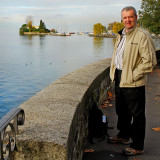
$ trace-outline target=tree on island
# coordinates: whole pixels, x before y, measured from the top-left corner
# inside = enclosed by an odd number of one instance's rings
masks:
[[[26,24],[23,24],[19,30],[20,35],[21,34],[24,34],[24,32],[29,32],[29,29],[28,29]]]
[[[96,25],[95,23],[93,27],[94,35],[99,35],[105,32],[106,34],[106,27],[101,24],[102,23],[97,23]]]
[[[45,23],[41,20],[40,19],[39,32],[42,33],[46,33],[50,32],[46,27]]]
[[[40,22],[39,28],[34,27],[33,24],[33,20],[31,16],[27,16],[26,20],[26,24],[23,24],[19,30],[20,32],[20,34],[24,34],[24,32],[34,32],[45,33],[49,33],[50,31],[50,30],[46,28],[45,24],[41,19]]]
[[[139,12],[139,19],[138,21],[139,25],[143,27],[148,29],[149,31],[154,33],[156,34],[160,34],[160,0],[142,0],[141,6],[141,10]]]
[[[26,25],[28,26],[29,30],[29,32],[32,32],[32,25],[33,21],[32,16],[27,16],[26,21]]]

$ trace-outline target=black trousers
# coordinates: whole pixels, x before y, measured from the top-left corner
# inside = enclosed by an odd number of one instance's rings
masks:
[[[116,112],[118,116],[117,128],[119,131],[118,136],[126,139],[131,138],[133,142],[130,144],[130,148],[131,147],[138,150],[143,150],[144,148],[145,128],[146,121],[145,114],[145,86],[139,87],[124,88],[120,88],[119,85],[121,78],[121,73],[122,71],[116,69],[115,76],[115,88],[116,108]]]

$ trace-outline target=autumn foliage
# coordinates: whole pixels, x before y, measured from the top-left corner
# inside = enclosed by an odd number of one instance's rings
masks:
[[[113,106],[112,102],[113,98],[113,96],[111,92],[112,91],[108,91],[107,93],[107,97],[100,107],[101,108],[107,108]]]
[[[97,23],[96,25],[95,23],[93,27],[94,35],[99,35],[105,32],[106,32],[106,27],[101,24],[102,23]]]

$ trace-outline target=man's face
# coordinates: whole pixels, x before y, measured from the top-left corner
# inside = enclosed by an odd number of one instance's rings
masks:
[[[136,24],[137,20],[137,16],[135,15],[133,10],[129,10],[129,11],[124,10],[122,13],[122,19],[127,33],[131,28],[134,28]]]

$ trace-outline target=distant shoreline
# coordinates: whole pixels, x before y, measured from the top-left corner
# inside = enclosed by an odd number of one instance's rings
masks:
[[[25,32],[22,34],[27,35],[51,35],[51,33],[45,33],[33,32]]]
[[[104,34],[99,35],[89,34],[90,37],[97,37],[110,38],[116,38],[118,36],[110,34],[106,34],[102,35]]]
[[[71,34],[59,33],[46,33],[32,32],[25,32],[21,35],[45,35],[60,36],[71,36]],[[116,38],[117,36],[116,35],[108,34],[99,34],[101,35],[87,34],[91,37],[95,37],[110,38]],[[155,39],[160,39],[160,36],[153,35],[155,36],[151,35],[152,38]]]
[[[70,36],[70,35],[63,33],[65,34],[61,33],[46,33],[32,32],[25,32],[21,35],[25,34],[23,35],[47,35],[60,36]]]
[[[63,33],[65,34],[61,33],[46,33],[32,32],[24,32],[24,35],[47,35],[60,36],[69,36],[72,34],[68,34],[70,35]],[[97,35],[89,34],[90,37],[98,37],[111,38],[116,38],[116,35],[106,34],[108,35],[104,34],[106,35],[100,34],[102,35]]]

